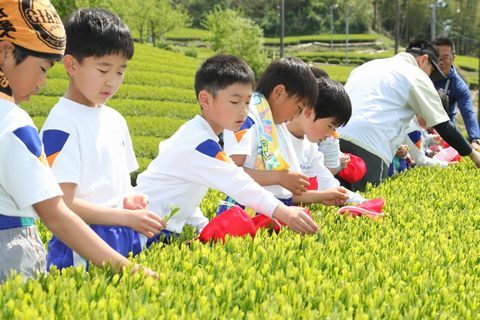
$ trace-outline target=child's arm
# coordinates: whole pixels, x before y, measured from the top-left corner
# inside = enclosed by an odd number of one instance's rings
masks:
[[[243,167],[244,171],[252,177],[256,182],[262,186],[275,185],[280,185],[285,188],[291,192],[295,195],[300,195],[305,192],[310,184],[307,177],[303,174],[286,170],[257,170],[248,168],[243,166],[246,156],[244,155],[232,155],[231,158],[237,166]]]
[[[315,223],[305,212],[303,208],[292,207],[288,207],[284,205],[269,192],[263,188],[257,183],[243,170],[235,165],[225,154],[217,142],[209,139],[201,143],[196,147],[194,152],[188,156],[178,156],[179,165],[189,169],[179,173],[179,178],[185,179],[221,191],[230,196],[238,202],[266,215],[280,220],[286,224],[294,231],[301,233],[317,233],[318,227]]]
[[[281,203],[275,210],[271,218],[277,219],[281,221],[286,224],[289,228],[298,233],[302,234],[315,233],[318,231],[318,227],[308,214],[306,214],[305,209],[300,207],[288,207]]]
[[[329,189],[323,190],[309,190],[302,194],[293,196],[293,204],[308,204],[321,203],[328,206],[335,205],[343,205],[349,199],[349,195],[348,190],[343,187],[334,187]]]
[[[343,205],[349,199],[352,192],[340,186],[339,182],[324,164],[324,155],[315,147],[311,156],[312,176],[315,176],[317,186],[316,190],[309,190],[302,194],[293,196],[293,204],[304,204],[321,203],[328,206],[331,205]]]
[[[130,210],[118,208],[111,208],[103,207],[81,199],[77,198],[74,196],[77,185],[73,183],[61,183],[60,186],[64,194],[63,198],[68,207],[73,211],[88,224],[112,225],[127,226],[143,234],[148,237],[152,237],[153,235],[158,233],[165,228],[166,224],[164,220],[151,211],[145,210]]]
[[[97,235],[76,215],[67,207],[60,196],[59,196],[36,203],[33,206],[38,215],[45,224],[58,238],[64,242],[75,251],[95,264],[101,266],[106,263],[111,263],[115,270],[119,271],[122,267],[130,265],[130,261],[116,252],[111,248]],[[137,265],[134,269],[142,268],[145,273],[150,276],[159,277],[156,273],[145,267],[141,267]]]

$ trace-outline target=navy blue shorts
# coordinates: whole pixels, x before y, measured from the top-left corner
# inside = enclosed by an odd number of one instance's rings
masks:
[[[135,255],[141,251],[141,245],[138,233],[129,227],[119,226],[90,225],[91,229],[98,235],[112,248],[123,256],[127,257],[131,251]],[[74,265],[73,256],[73,251],[59,239],[54,235],[48,244],[47,266],[47,270],[49,270],[51,265],[55,265],[60,270]]]
[[[171,243],[174,239],[178,237],[179,235],[178,233],[169,231],[164,229],[159,233],[152,237],[148,239],[146,243],[146,247],[148,248],[154,243],[159,243],[167,244]]]

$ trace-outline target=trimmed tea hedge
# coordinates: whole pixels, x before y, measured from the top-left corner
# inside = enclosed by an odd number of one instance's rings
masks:
[[[1,319],[51,318],[55,317],[91,319],[105,318],[114,319],[161,318],[184,319],[213,318],[226,319],[234,318],[261,319],[304,318],[475,318],[480,311],[478,293],[480,289],[480,265],[477,252],[480,235],[477,231],[480,223],[479,207],[480,199],[476,187],[480,172],[466,159],[458,166],[443,170],[436,168],[413,169],[377,188],[367,190],[368,197],[384,196],[387,200],[385,208],[386,216],[381,222],[361,218],[353,219],[336,215],[334,207],[310,206],[314,217],[320,226],[319,234],[312,236],[301,236],[285,230],[277,235],[262,231],[254,238],[228,238],[224,244],[203,245],[196,241],[184,244],[185,237],[168,246],[155,246],[139,255],[135,260],[150,266],[161,274],[158,281],[127,273],[115,275],[110,271],[96,268],[85,274],[81,269],[68,269],[62,276],[58,272],[22,283],[20,278],[10,278],[0,289]],[[210,217],[222,196],[212,191],[201,205]],[[195,236],[189,230],[187,239]]]

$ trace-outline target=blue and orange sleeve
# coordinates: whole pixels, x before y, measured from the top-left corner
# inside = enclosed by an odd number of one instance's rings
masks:
[[[37,129],[29,125],[18,128],[13,131],[14,135],[23,143],[30,152],[32,154],[39,159],[42,163],[46,164],[45,155],[43,151],[43,148]]]
[[[418,149],[421,149],[422,147],[422,135],[420,131],[416,130],[409,133],[408,134],[409,137],[412,142],[416,145]]]
[[[211,139],[208,139],[198,145],[195,150],[199,152],[212,158],[213,158],[226,162],[230,162],[230,158],[227,156],[218,143]]]
[[[247,117],[245,121],[242,125],[239,130],[234,133],[237,142],[240,142],[245,134],[255,123],[251,117]]]
[[[59,130],[53,129],[44,131],[42,137],[46,155],[47,159],[49,165],[52,166],[56,158],[60,153],[67,141],[69,136],[69,133]]]

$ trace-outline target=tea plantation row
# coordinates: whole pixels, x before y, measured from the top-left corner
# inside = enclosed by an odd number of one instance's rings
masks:
[[[146,279],[140,274],[114,274],[110,269],[92,268],[87,274],[80,269],[69,269],[61,275],[57,272],[24,283],[20,277],[13,277],[0,287],[0,319],[70,318],[89,319],[234,319],[326,318],[336,319],[355,318],[412,318],[465,319],[476,318],[480,312],[480,257],[478,250],[480,239],[480,195],[477,190],[480,173],[467,158],[459,165],[443,170],[436,168],[422,168],[411,170],[375,188],[370,188],[365,195],[371,198],[380,196],[386,198],[385,219],[377,221],[361,218],[353,219],[337,215],[335,207],[309,206],[321,230],[317,235],[303,237],[287,230],[278,234],[262,231],[254,238],[228,238],[224,244],[203,244],[190,240],[196,236],[189,228],[171,245],[153,247],[133,259],[159,272],[160,280]],[[135,57],[128,67],[125,84],[119,93],[109,104],[119,110],[127,120],[142,171],[156,155],[159,141],[168,137],[183,123],[198,112],[193,91],[193,76],[199,61],[169,52],[138,45]],[[65,89],[66,79],[61,66],[56,66],[43,95],[32,99],[25,107],[32,114],[37,125],[41,126],[50,109]],[[222,195],[211,190],[200,206],[207,216],[212,217]],[[39,223],[42,240],[47,241],[51,234]],[[141,77],[154,80],[145,90]],[[158,80],[161,73],[173,82]],[[331,68],[331,77],[338,77]]]

